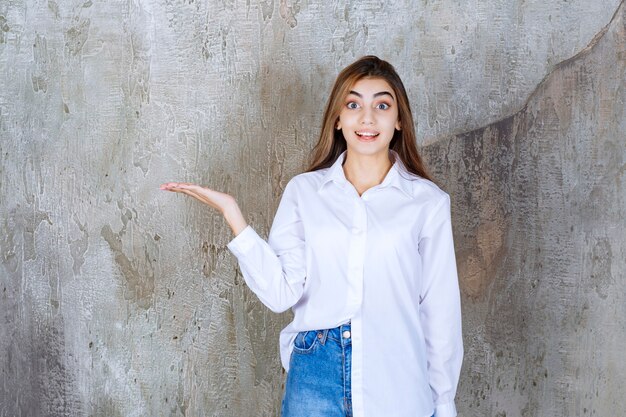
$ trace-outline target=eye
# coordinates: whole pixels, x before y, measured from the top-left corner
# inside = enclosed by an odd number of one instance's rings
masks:
[[[390,106],[386,103],[379,103],[376,107],[379,109],[385,110],[389,108]]]
[[[358,104],[356,102],[352,101],[347,103],[347,107],[351,109],[355,109],[358,108]]]

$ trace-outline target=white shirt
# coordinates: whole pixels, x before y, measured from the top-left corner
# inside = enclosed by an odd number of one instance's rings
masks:
[[[452,233],[449,196],[432,182],[408,172],[395,151],[390,149],[394,162],[381,184],[367,189],[361,196],[346,178],[342,166],[347,150],[341,154],[331,167],[296,175],[287,183],[266,242],[249,225],[226,245],[236,257],[246,283],[266,306],[276,313],[292,308],[295,319],[281,331],[279,344],[282,365],[288,373],[294,338],[299,331],[327,329],[351,321],[352,353],[352,404],[354,417],[430,417],[435,409],[436,417],[456,416],[454,400],[463,356],[460,298]]]

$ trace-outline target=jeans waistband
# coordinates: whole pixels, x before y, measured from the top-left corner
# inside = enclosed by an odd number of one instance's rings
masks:
[[[349,321],[346,323],[344,323],[334,328],[328,329],[324,331],[323,339],[325,339],[329,336],[338,341],[342,341],[347,342],[351,339],[351,322]]]

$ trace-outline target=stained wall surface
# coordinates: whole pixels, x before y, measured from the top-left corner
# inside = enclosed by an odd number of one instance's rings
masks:
[[[266,237],[285,183],[301,170],[317,138],[324,104],[337,71],[363,54],[375,54],[393,63],[405,82],[413,106],[421,148],[441,186],[451,195],[463,305],[466,355],[456,404],[462,416],[610,416],[622,415],[626,366],[618,353],[625,342],[625,116],[626,8],[620,0],[522,1],[264,1],[59,1],[9,0],[0,3],[0,416],[278,416],[284,379],[278,355],[278,333],[291,319],[291,313],[273,314],[248,290],[226,245],[233,235],[219,214],[185,196],[157,190],[160,183],[175,180],[197,182],[235,195],[250,225]]]

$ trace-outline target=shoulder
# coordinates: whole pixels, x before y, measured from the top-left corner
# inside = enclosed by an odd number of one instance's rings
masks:
[[[412,182],[415,202],[421,206],[423,210],[423,214],[422,218],[424,227],[421,233],[426,235],[430,234],[433,229],[446,222],[451,221],[451,204],[449,194],[443,190],[432,181],[413,175],[414,179]]]
[[[305,172],[297,174],[290,179],[286,185],[285,189],[289,188],[295,191],[302,192],[315,191],[318,189],[325,174],[329,168],[325,168],[314,171]]]
[[[449,201],[449,194],[442,189],[436,184],[429,180],[411,173],[404,172],[403,175],[403,181],[409,181],[411,185],[412,195],[415,200],[424,203],[426,203],[434,207],[437,207],[445,201]]]

